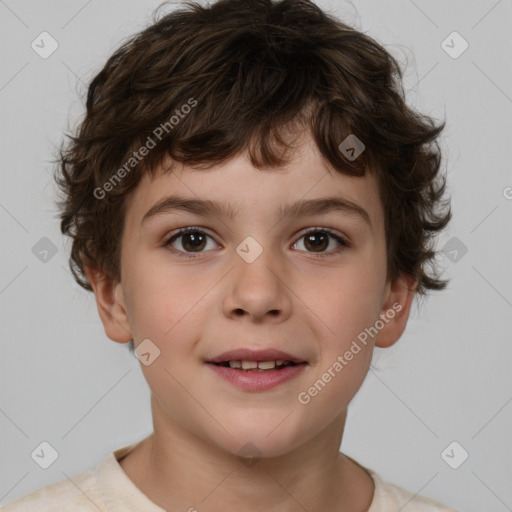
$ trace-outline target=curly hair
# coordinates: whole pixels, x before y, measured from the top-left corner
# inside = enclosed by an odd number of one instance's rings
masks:
[[[417,278],[417,294],[445,288],[448,280],[441,280],[435,265],[434,237],[451,219],[449,201],[443,199],[447,179],[440,174],[441,152],[437,139],[445,125],[406,106],[400,65],[378,42],[327,13],[308,0],[220,0],[206,7],[191,1],[158,19],[156,13],[149,27],[131,37],[115,51],[89,85],[84,119],[59,149],[55,177],[63,196],[59,203],[62,233],[73,239],[69,265],[76,281],[87,290],[93,290],[84,271],[85,265],[102,270],[109,277],[120,283],[120,245],[123,229],[125,199],[146,173],[152,174],[168,158],[198,168],[208,168],[246,151],[255,168],[277,168],[287,162],[290,147],[283,134],[292,125],[310,133],[323,157],[339,172],[356,177],[371,171],[376,177],[385,213],[387,260],[387,278],[392,281],[403,273]],[[340,149],[340,144],[352,133],[366,146],[358,158],[350,159]]]

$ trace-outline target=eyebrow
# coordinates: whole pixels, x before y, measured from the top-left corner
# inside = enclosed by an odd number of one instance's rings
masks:
[[[219,203],[215,201],[204,199],[189,198],[171,195],[158,202],[149,209],[144,215],[141,221],[141,224],[147,220],[160,214],[171,213],[175,211],[181,211],[199,215],[205,217],[215,215],[220,215],[232,220],[238,216],[237,209],[231,205]],[[289,215],[296,216],[310,216],[324,214],[336,211],[340,211],[350,215],[359,217],[372,229],[372,223],[368,212],[360,206],[353,202],[343,198],[335,196],[308,200],[300,200],[294,203],[282,205],[278,211],[278,216],[282,218]]]

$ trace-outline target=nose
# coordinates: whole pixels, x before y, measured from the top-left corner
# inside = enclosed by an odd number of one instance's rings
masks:
[[[224,314],[231,319],[246,319],[258,323],[264,322],[279,323],[285,321],[291,315],[291,291],[287,280],[288,274],[269,251],[264,251],[255,261],[248,263],[235,254],[235,269],[230,274],[229,287],[224,299]]]

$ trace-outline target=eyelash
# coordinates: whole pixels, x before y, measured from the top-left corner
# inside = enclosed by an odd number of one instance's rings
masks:
[[[315,258],[323,258],[333,256],[338,254],[351,246],[345,238],[334,232],[328,228],[313,227],[315,228],[310,228],[299,237],[299,240],[310,234],[319,232],[326,233],[337,241],[340,245],[340,247],[329,252],[321,253],[308,253]],[[187,227],[180,230],[167,239],[165,243],[165,247],[169,247],[171,251],[181,257],[192,259],[199,257],[204,252],[189,253],[170,247],[172,242],[182,236],[188,233],[201,233],[211,238],[213,238],[202,230],[196,227]]]

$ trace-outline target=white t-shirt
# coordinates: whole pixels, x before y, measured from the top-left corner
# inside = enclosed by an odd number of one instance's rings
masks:
[[[1,508],[1,512],[163,512],[167,512],[151,501],[129,478],[122,468],[118,461],[135,448],[138,442],[113,451],[99,463],[94,470],[90,470],[72,478],[72,482],[67,479],[44,487],[25,496]],[[382,481],[373,471],[365,468],[372,477],[375,484],[374,497],[368,512],[457,512],[429,499],[409,492],[401,488]],[[199,503],[197,510],[201,509]]]

